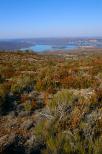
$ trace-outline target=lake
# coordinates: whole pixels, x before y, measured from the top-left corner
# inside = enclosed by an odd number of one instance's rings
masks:
[[[70,50],[75,49],[78,47],[75,45],[68,45],[62,46],[64,45],[61,46],[57,45],[59,46],[55,45],[36,45],[32,46],[28,48],[23,48],[20,50],[31,50],[37,52],[51,51],[64,50]]]
[[[63,50],[67,51],[72,49],[85,48],[83,47],[96,48],[102,48],[102,39],[95,39],[83,38],[85,39],[78,38],[74,39],[76,38],[70,39],[72,38],[36,38],[34,39],[20,39],[4,40],[0,40],[0,50],[22,50],[20,51],[27,50],[31,50],[37,52],[52,51]]]

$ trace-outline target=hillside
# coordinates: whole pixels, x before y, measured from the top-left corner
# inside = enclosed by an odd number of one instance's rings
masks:
[[[34,53],[8,52],[0,52],[0,153],[3,154],[102,154],[102,49],[84,49],[80,50],[76,50],[72,52],[56,52],[40,54]]]

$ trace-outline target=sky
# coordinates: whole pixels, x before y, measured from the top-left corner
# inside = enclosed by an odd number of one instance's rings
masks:
[[[102,35],[102,0],[0,0],[0,39],[9,38],[23,38],[50,37],[85,37],[96,36],[101,37]]]

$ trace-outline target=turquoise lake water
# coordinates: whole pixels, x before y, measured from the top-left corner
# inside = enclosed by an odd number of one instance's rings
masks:
[[[77,46],[73,45],[59,46],[45,45],[35,45],[33,46],[32,46],[28,48],[20,49],[23,50],[31,50],[37,52],[51,51],[62,50],[68,50],[77,48]]]

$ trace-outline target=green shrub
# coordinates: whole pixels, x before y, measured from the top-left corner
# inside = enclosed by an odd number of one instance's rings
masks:
[[[50,109],[50,111],[57,113],[58,112],[59,113],[64,110],[66,106],[72,105],[73,101],[75,98],[73,94],[71,93],[73,92],[68,91],[70,90],[64,89],[56,93],[48,104],[48,106]]]
[[[21,93],[24,88],[27,89],[27,87],[29,87],[32,81],[30,76],[27,76],[23,75],[12,79],[11,90],[11,92],[16,93]]]
[[[24,105],[25,112],[26,111],[31,111],[32,107],[32,104],[29,102],[27,101],[23,103]]]

